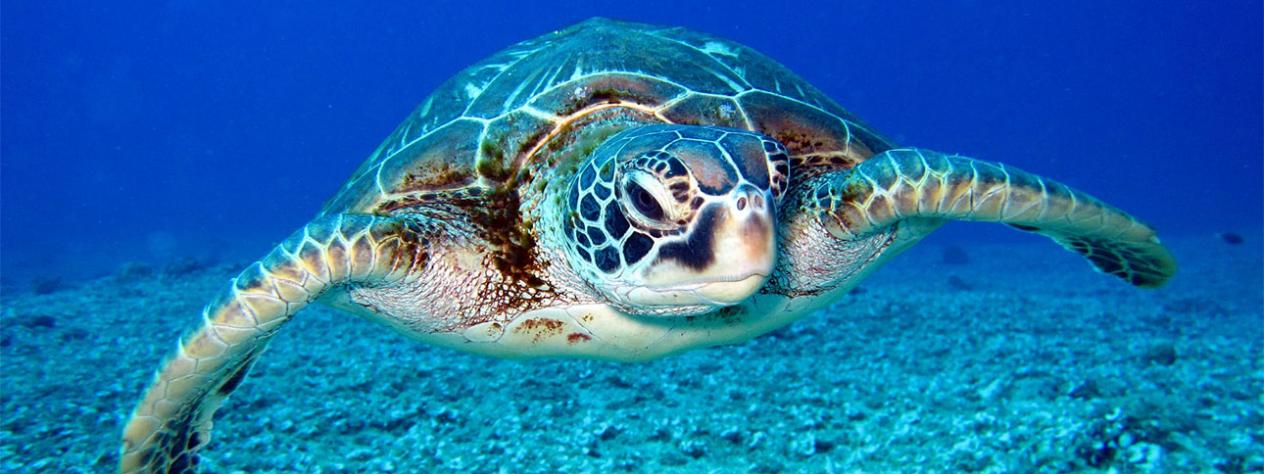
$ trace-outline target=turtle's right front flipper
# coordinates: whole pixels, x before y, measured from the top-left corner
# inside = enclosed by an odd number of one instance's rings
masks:
[[[1022,230],[1044,234],[1065,247],[1085,257],[1098,269],[1140,287],[1159,287],[1175,273],[1176,265],[1171,253],[1160,243],[1154,230],[1121,210],[1058,182],[1001,164],[917,149],[896,149],[882,153],[847,171],[833,173],[816,179],[807,193],[818,218],[834,237],[846,240],[863,238],[911,219],[935,220],[946,219],[1005,223]]]
[[[274,334],[291,316],[336,285],[385,283],[420,275],[429,259],[432,233],[425,224],[412,219],[358,215],[332,215],[316,220],[278,246],[269,255],[242,272],[222,295],[204,309],[202,326],[186,337],[160,369],[124,430],[120,472],[128,473],[193,472],[197,462],[195,452],[209,441],[213,413],[227,395],[239,385],[252,364]]]

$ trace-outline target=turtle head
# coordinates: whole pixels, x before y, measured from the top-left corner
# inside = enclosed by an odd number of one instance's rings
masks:
[[[776,208],[788,183],[789,169],[785,148],[775,140],[753,132],[705,126],[655,125],[632,128],[610,137],[581,164],[568,186],[567,212],[563,220],[573,267],[621,311],[644,315],[688,315],[704,313],[745,300],[763,286],[772,271],[776,256]]]

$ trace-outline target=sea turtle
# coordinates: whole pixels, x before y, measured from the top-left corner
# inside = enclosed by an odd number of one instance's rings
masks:
[[[121,472],[186,472],[197,466],[196,451],[208,442],[214,409],[238,386],[271,337],[298,311],[316,301],[380,322],[416,339],[469,352],[505,357],[570,356],[626,361],[649,359],[691,348],[739,342],[773,330],[836,300],[881,264],[950,219],[997,222],[1044,235],[1089,259],[1099,270],[1141,287],[1160,287],[1175,271],[1175,262],[1151,228],[1119,210],[1062,184],[1008,166],[915,148],[898,148],[789,70],[745,46],[688,30],[595,19],[515,45],[459,73],[430,96],[387,138],[313,220],[239,275],[205,308],[200,328],[185,337],[155,377],[123,433]]]

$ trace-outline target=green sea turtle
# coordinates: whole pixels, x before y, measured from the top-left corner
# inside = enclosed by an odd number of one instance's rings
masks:
[[[595,19],[514,46],[467,69],[441,86],[389,136],[313,220],[239,275],[204,311],[201,327],[187,336],[160,369],[124,431],[120,469],[125,472],[186,472],[196,468],[195,452],[209,442],[213,411],[240,383],[267,343],[293,314],[316,301],[380,322],[418,340],[494,357],[573,356],[625,361],[649,359],[696,347],[739,342],[773,330],[836,300],[876,268],[950,219],[999,222],[1041,234],[1088,258],[1099,270],[1141,287],[1159,287],[1175,272],[1175,262],[1151,228],[1112,206],[1059,183],[1000,164],[913,148],[897,148],[782,65],[742,45],[687,30]]]

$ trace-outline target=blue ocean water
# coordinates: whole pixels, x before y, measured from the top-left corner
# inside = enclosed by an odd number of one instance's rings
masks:
[[[1155,293],[1111,286],[1042,238],[989,224],[949,224],[893,271],[936,273],[933,282],[902,290],[908,282],[888,273],[819,322],[799,325],[738,349],[734,357],[760,373],[822,378],[821,385],[796,385],[792,404],[845,398],[816,393],[822,387],[844,386],[859,398],[843,409],[828,401],[841,423],[898,428],[932,439],[947,429],[929,415],[912,421],[864,414],[1022,397],[1028,390],[1058,392],[1047,399],[1118,400],[1127,389],[1120,372],[1148,376],[1176,363],[1141,392],[1165,394],[1123,406],[1129,414],[1172,403],[1171,412],[1197,411],[1194,403],[1181,404],[1208,381],[1247,380],[1214,395],[1244,408],[1233,421],[1196,421],[1163,429],[1179,433],[1218,433],[1200,446],[1175,436],[1145,440],[1223,472],[1264,465],[1240,453],[1260,452],[1260,247],[1264,240],[1264,10],[1259,2],[170,2],[163,3],[4,2],[0,17],[0,351],[10,389],[1,389],[0,468],[63,471],[55,450],[28,441],[86,439],[84,471],[108,471],[117,434],[150,369],[224,280],[312,217],[391,130],[445,78],[511,44],[596,16],[680,26],[741,42],[788,66],[896,142],[1002,162],[1055,178],[1129,211],[1178,243],[1178,257],[1195,257],[1170,288]],[[732,383],[752,376],[704,354],[631,368],[587,362],[525,365],[532,381],[502,375],[522,367],[409,345],[383,328],[362,323],[301,322],[308,338],[280,341],[274,355],[285,364],[261,367],[256,384],[227,413],[211,468],[291,471],[362,462],[361,470],[380,471],[408,456],[379,450],[302,452],[306,465],[269,464],[240,453],[257,440],[248,427],[286,391],[273,384],[290,370],[311,370],[322,397],[369,391],[377,399],[433,401],[391,406],[394,411],[324,405],[316,417],[297,413],[264,416],[264,430],[322,446],[338,446],[337,435],[414,436],[395,411],[437,421],[433,433],[459,432],[455,446],[478,445],[481,437],[461,430],[489,408],[467,394],[488,389],[460,373],[442,372],[451,360],[524,397],[554,400],[611,394],[679,403],[685,415],[658,415],[652,408],[552,408],[542,415],[524,404],[517,412],[548,436],[566,431],[549,420],[572,422],[578,438],[603,442],[605,460],[638,456],[609,446],[638,437],[680,449],[651,458],[682,473],[735,467],[716,459],[728,449],[754,453],[771,445],[802,464],[751,461],[750,472],[824,470],[835,462],[868,471],[897,464],[859,464],[844,452],[858,453],[875,443],[864,437],[849,439],[813,424],[727,430],[723,413],[753,412],[760,395],[731,395]],[[921,380],[929,372],[954,372],[960,363],[988,365],[961,348],[985,347],[991,356],[1026,365],[1026,351],[1055,361],[994,379],[967,378],[959,394],[918,403],[882,400],[857,373],[910,375],[907,387],[933,393],[939,382]],[[935,323],[935,316],[970,307],[971,317],[995,311],[1000,302],[1055,309],[1031,316],[1017,309],[999,310],[1008,320],[975,322],[990,338]],[[1057,272],[1056,284],[1026,274],[997,284],[996,274],[1018,268],[983,263],[989,253]],[[861,355],[839,363],[853,370],[821,376],[805,369],[819,363],[803,346]],[[103,276],[125,274],[135,261],[158,268],[158,275],[194,275],[186,279],[155,276],[152,283],[119,283]],[[336,339],[351,360],[325,356],[307,367],[300,348]],[[100,337],[126,349],[126,364],[112,358],[116,353],[70,350]],[[973,267],[944,266],[936,249],[967,248]],[[73,413],[70,428],[19,420],[38,418],[39,412]],[[580,465],[535,453],[534,472]],[[146,333],[99,322],[94,315],[141,320]],[[985,470],[968,461],[922,466],[927,471]],[[689,405],[702,395],[729,393],[714,411]],[[557,375],[579,387],[540,389],[533,381]],[[113,363],[134,380],[83,371]],[[907,373],[871,365],[913,359]],[[407,376],[415,365],[441,381],[418,381]],[[1168,362],[1165,341],[1176,341],[1182,362]],[[870,336],[877,349],[829,331]],[[73,382],[45,385],[72,366]],[[1049,388],[1024,382],[1046,378],[1061,380]],[[1074,344],[1089,341],[1105,349],[1085,352]],[[1097,426],[1069,428],[1098,434],[1113,428]],[[1075,453],[1089,467],[1100,453]],[[617,413],[623,424],[591,421]],[[813,438],[776,439],[819,429]],[[440,448],[423,448],[428,458],[441,459]],[[1227,232],[1244,239],[1236,246],[1223,239]],[[1108,408],[1093,419],[1116,421]],[[426,466],[461,471],[458,463]],[[1003,431],[1001,422],[974,431]],[[358,426],[347,421],[372,410]]]
[[[787,2],[509,2],[472,7],[462,2],[355,4],[170,2],[157,3],[6,2],[3,26],[1,208],[5,276],[105,274],[124,260],[156,261],[193,253],[257,254],[307,220],[397,123],[445,78],[507,45],[597,15],[652,23],[684,26],[742,42],[782,62],[897,142],[1006,162],[1080,187],[1151,222],[1165,235],[1257,230],[1261,227],[1261,18],[1259,2],[866,2],[825,5]],[[965,240],[1021,238],[972,225],[952,235]]]

